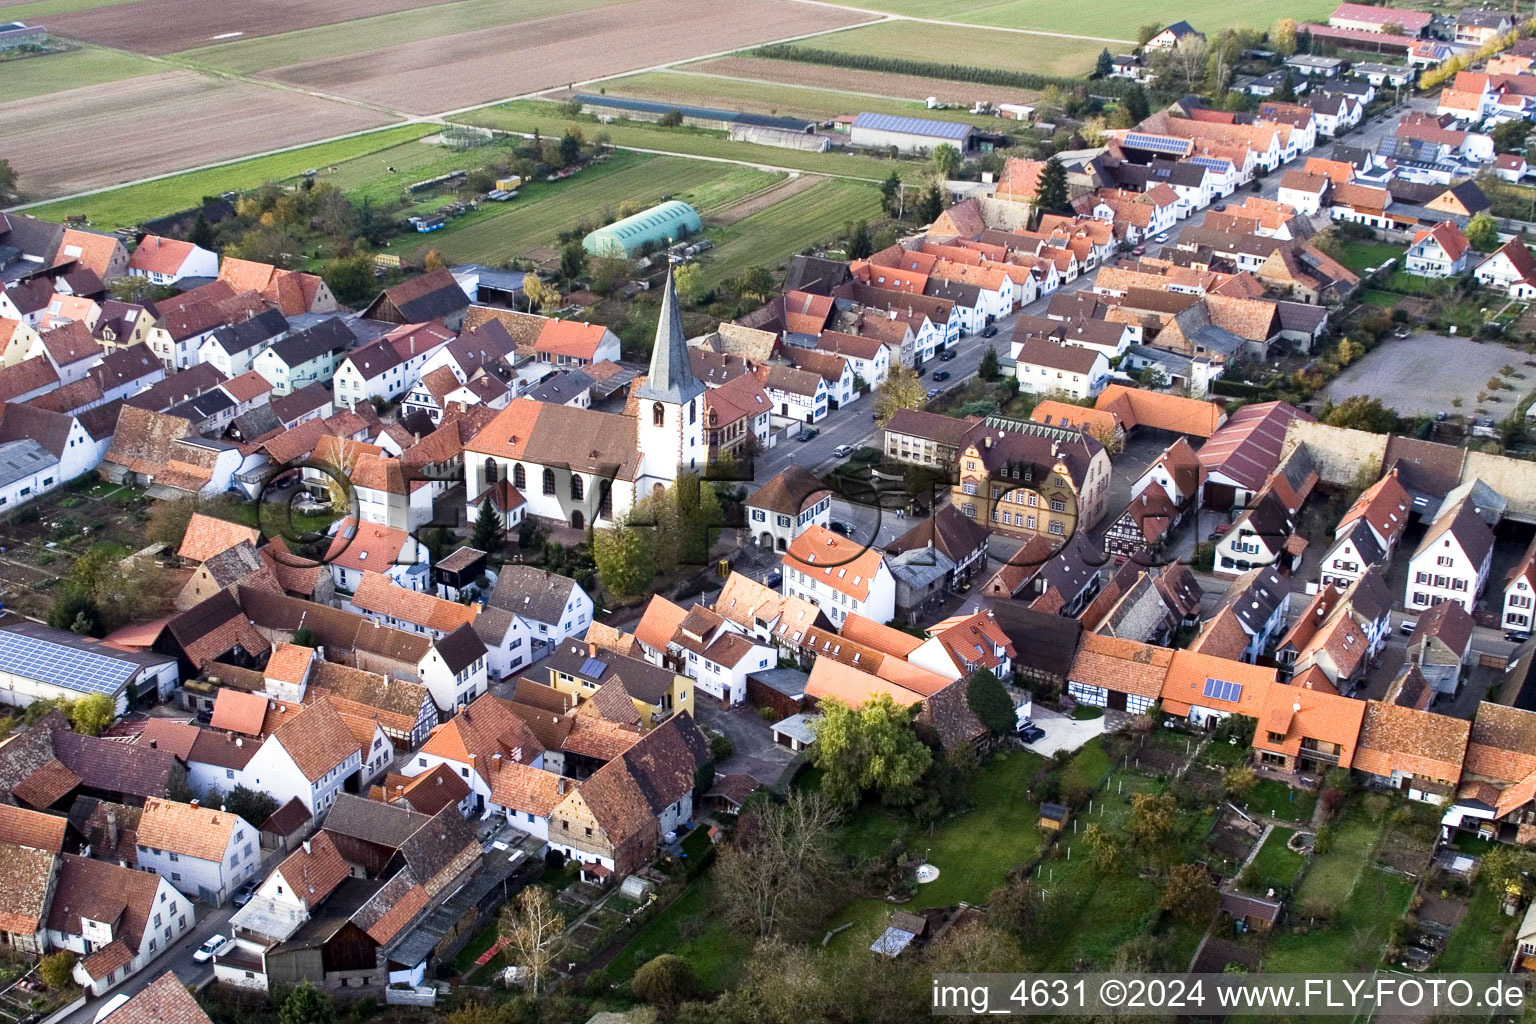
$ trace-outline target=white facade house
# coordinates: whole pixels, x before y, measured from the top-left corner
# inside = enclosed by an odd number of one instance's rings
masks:
[[[1445,221],[1432,228],[1418,230],[1406,253],[1405,269],[1408,274],[1430,277],[1451,277],[1459,275],[1465,271],[1470,261],[1472,250],[1466,237],[1453,222]]]
[[[1083,346],[1059,344],[1051,339],[1032,337],[1012,343],[1012,356],[1021,391],[1045,395],[1065,395],[1075,400],[1092,399],[1109,383],[1109,363],[1101,351]]]
[[[148,234],[138,244],[128,262],[128,276],[145,278],[154,284],[164,285],[173,284],[184,278],[217,278],[219,269],[219,254],[185,241]]]
[[[1463,502],[1443,512],[1430,527],[1410,561],[1404,604],[1408,610],[1422,610],[1446,600],[1456,601],[1470,614],[1488,579],[1494,544],[1493,533],[1468,502]]]
[[[826,417],[829,407],[830,391],[825,380],[818,374],[788,366],[766,365],[759,368],[759,382],[773,404],[772,417],[779,422],[816,423]]]
[[[495,801],[493,783],[501,762],[515,762],[532,769],[542,770],[545,756],[533,733],[499,698],[485,695],[462,709],[459,714],[442,725],[433,735],[400,769],[401,774],[412,778],[445,764],[468,785],[477,810]]]
[[[583,635],[592,622],[594,608],[592,599],[576,581],[568,577],[531,567],[510,564],[502,566],[487,602],[490,607],[509,613],[528,640],[529,652],[527,660],[530,664],[541,659],[569,637]]]
[[[795,597],[815,603],[834,625],[840,625],[851,612],[883,625],[895,616],[896,582],[881,552],[855,540],[843,537],[823,527],[813,525],[806,528],[790,545],[783,559],[782,592],[788,597]]]
[[[1536,616],[1536,584],[1536,547],[1533,547],[1512,573],[1505,587],[1502,620],[1502,628],[1507,632],[1519,634],[1530,634],[1533,630],[1533,620]]]
[[[1473,276],[1484,286],[1506,289],[1511,298],[1520,299],[1536,298],[1536,260],[1520,238],[1516,237],[1503,245],[1495,253],[1476,265]]]
[[[805,468],[795,463],[764,483],[745,501],[746,517],[751,534],[762,549],[784,552],[797,537],[811,526],[826,527],[830,524],[831,491]]]
[[[152,797],[146,800],[137,832],[137,867],[157,873],[186,895],[215,906],[223,904],[241,886],[256,873],[262,859],[258,830],[235,813],[200,806],[196,801],[184,803]]]
[[[212,779],[218,792],[226,792],[239,785],[269,793],[282,805],[297,797],[314,815],[321,815],[331,806],[349,778],[359,773],[362,763],[360,746],[332,705],[323,700],[288,713],[293,716],[262,740],[255,753],[242,769],[228,771],[224,780]]]
[[[73,951],[80,959],[73,968],[73,979],[92,996],[101,996],[173,947],[196,923],[195,906],[163,877],[112,863],[63,854],[47,918],[47,943],[52,949]]]

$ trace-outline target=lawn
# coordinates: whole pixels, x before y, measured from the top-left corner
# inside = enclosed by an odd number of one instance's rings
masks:
[[[264,183],[296,177],[309,168],[339,164],[437,131],[436,126],[420,124],[390,127],[316,145],[306,146],[267,156],[233,162],[208,169],[177,174],[144,183],[117,188],[86,197],[51,203],[27,210],[30,215],[57,221],[72,215],[85,215],[95,229],[104,230],[135,225],[145,220],[195,206],[205,196],[256,188]]]
[[[1340,262],[1353,271],[1360,273],[1371,267],[1379,267],[1388,259],[1402,260],[1404,256],[1404,248],[1388,243],[1357,240],[1343,242]]]
[[[1378,966],[1392,928],[1406,913],[1414,891],[1414,884],[1394,874],[1367,867],[1339,908],[1337,918],[1329,928],[1303,933],[1284,931],[1272,937],[1265,951],[1263,970],[1269,972],[1332,972],[1353,970],[1368,971]]]
[[[1315,854],[1296,894],[1298,901],[1314,896],[1336,900],[1349,891],[1356,878],[1370,861],[1371,852],[1381,831],[1380,823],[1373,821],[1358,802],[1341,815],[1336,813],[1333,822],[1334,833],[1331,848],[1325,853]]]
[[[770,206],[719,232],[715,249],[702,262],[704,282],[714,284],[735,276],[753,265],[773,266],[807,247],[836,235],[846,221],[873,218],[880,213],[880,194],[874,187],[855,182],[828,180]]]
[[[1277,827],[1272,829],[1250,866],[1253,872],[1253,884],[1249,887],[1251,891],[1263,892],[1272,882],[1288,886],[1292,883],[1305,862],[1305,858],[1286,847],[1295,832],[1290,829]]]
[[[162,71],[164,67],[146,59],[118,51],[88,46],[66,52],[0,62],[0,102],[9,102],[65,90],[100,84]]]
[[[1382,308],[1390,309],[1395,307],[1401,297],[1396,294],[1375,289],[1366,289],[1361,292],[1361,298],[1364,303]]]
[[[514,5],[501,0],[461,0],[250,39],[223,43],[182,51],[174,56],[180,61],[244,73],[257,73],[304,62],[340,58],[414,40],[447,36],[605,6],[617,0],[522,0]]]
[[[625,121],[602,124],[586,114],[572,118],[561,111],[558,104],[549,101],[521,100],[469,112],[456,119],[469,124],[529,134],[537,130],[546,135],[558,135],[574,124],[590,138],[602,132],[614,146],[731,160],[753,164],[880,181],[893,169],[907,176],[920,166],[914,162],[887,160],[861,154],[832,152],[817,153],[732,141],[724,133],[692,128],[666,128],[646,123]]]
[[[1293,789],[1278,781],[1265,779],[1260,781],[1246,799],[1244,806],[1249,813],[1269,815],[1276,818],[1298,822],[1310,821],[1316,802],[1316,795],[1310,791]]]
[[[424,237],[404,237],[393,240],[386,250],[408,256],[434,247],[451,260],[498,264],[542,246],[556,245],[559,235],[585,221],[595,227],[604,213],[614,213],[627,200],[647,206],[660,202],[664,194],[689,202],[697,201],[705,216],[777,181],[773,173],[716,162],[621,152],[602,165],[588,168],[575,177],[558,183],[532,182],[521,189],[518,199],[506,204],[484,203],[478,211],[454,220],[444,229]]]
[[[712,914],[710,887],[707,878],[698,882],[641,929],[634,938],[604,969],[615,980],[628,980],[640,966],[662,953],[673,953],[689,961],[694,966],[703,987],[715,991],[725,990],[732,983],[751,949],[751,943],[727,927],[719,917]]]
[[[1133,40],[1136,26],[1146,23],[1169,24],[1182,18],[1190,18],[1195,27],[1212,38],[1224,26],[1268,29],[1278,18],[1321,21],[1338,5],[1331,0],[1231,0],[1218,6],[1206,6],[1193,14],[1188,3],[1177,0],[1144,0],[1129,11],[1122,0],[1082,0],[1074,4],[1053,3],[1046,0],[866,0],[860,7],[916,17],[928,17],[983,25],[1044,30]]]
[[[920,59],[941,59],[955,62],[1046,75],[1075,76],[1087,74],[1105,43],[1093,40],[994,32],[982,29],[906,21],[890,21],[819,36],[795,44],[808,48],[862,55],[915,55]],[[1093,23],[1080,18],[1072,31],[1114,36],[1116,31],[1081,27]],[[978,86],[978,96],[997,94],[1000,87]],[[1116,24],[1113,17],[1099,24],[1104,27]]]
[[[605,82],[603,88],[608,95],[770,114],[822,120],[845,114],[865,112],[922,117],[938,116],[994,129],[998,127],[998,119],[990,115],[974,115],[962,110],[947,110],[938,115],[930,114],[921,98],[906,100],[840,92],[806,86],[737,79],[710,74],[667,72],[647,72]]]
[[[1475,888],[1466,913],[1446,942],[1446,946],[1435,967],[1436,972],[1499,972],[1506,968],[1506,958],[1501,955],[1501,947],[1506,936],[1520,919],[1503,915],[1499,899],[1486,882],[1480,882]]]

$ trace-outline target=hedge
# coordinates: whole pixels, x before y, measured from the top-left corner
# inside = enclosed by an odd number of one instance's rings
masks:
[[[1037,90],[1055,86],[1067,89],[1081,89],[1089,85],[1085,79],[1057,77],[961,64],[922,61],[890,56],[854,54],[786,44],[776,44],[751,50],[751,56],[869,71],[900,74]],[[1126,80],[1102,79],[1091,83],[1096,94],[1122,98],[1138,85]]]

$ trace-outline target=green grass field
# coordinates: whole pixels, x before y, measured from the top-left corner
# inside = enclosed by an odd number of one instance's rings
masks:
[[[307,29],[196,48],[175,54],[177,60],[249,74],[305,62],[343,57],[414,40],[447,36],[605,6],[618,0],[522,0],[514,5],[501,0],[461,0],[457,2],[423,7]]]
[[[1350,269],[1358,273],[1363,272],[1366,268],[1379,266],[1388,259],[1395,258],[1401,260],[1404,253],[1403,248],[1389,243],[1352,240],[1343,243],[1340,262]]]
[[[647,72],[605,82],[604,87],[608,95],[812,119],[828,119],[838,115],[865,112],[910,116],[936,116],[995,129],[999,119],[988,115],[975,115],[959,110],[946,110],[937,115],[929,112],[920,98],[908,100],[873,97],[795,85],[736,79],[708,74],[664,72]]]
[[[324,167],[354,159],[437,131],[434,125],[405,125],[267,156],[230,163],[209,169],[180,174],[150,182],[109,190],[92,196],[46,204],[26,212],[34,216],[57,221],[72,215],[85,215],[99,231],[126,226],[197,205],[202,197],[227,191],[256,188],[265,182],[292,178],[312,167]]]
[[[1500,956],[1502,941],[1519,919],[1503,915],[1498,897],[1486,882],[1480,882],[1476,887],[1466,913],[1446,943],[1446,947],[1435,967],[1438,972],[1499,972],[1507,967],[1505,959]]]
[[[132,2],[132,0],[37,0],[37,2],[27,3],[4,8],[5,20],[29,22],[51,16]]]
[[[1267,29],[1276,19],[1287,17],[1302,20],[1324,19],[1338,5],[1330,0],[1235,0],[1196,11],[1177,0],[1146,0],[1130,8],[1121,0],[1081,0],[1077,3],[1065,4],[1044,0],[866,0],[861,7],[916,17],[926,17],[991,26],[1034,29],[1133,40],[1138,26],[1149,23],[1165,24],[1186,18],[1198,29],[1212,36],[1225,26]]]
[[[140,76],[165,70],[164,66],[143,58],[118,51],[89,47],[83,47],[72,51],[0,62],[0,102],[9,102],[46,94]]]
[[[1315,854],[1297,893],[1298,901],[1315,896],[1337,900],[1350,890],[1351,886],[1370,861],[1370,856],[1381,830],[1380,824],[1371,820],[1358,803],[1342,816],[1335,815],[1333,843],[1327,853]]]
[[[1101,41],[1008,33],[907,21],[890,21],[814,37],[800,44],[810,48],[855,54],[884,56],[899,55],[1050,75],[1072,76],[1086,74],[1106,44]],[[1079,26],[1068,31],[1114,36],[1113,26],[1124,23],[1124,14],[1097,22],[1076,16],[1077,5],[1060,7]],[[1134,34],[1134,27],[1126,26],[1123,30]]]
[[[452,261],[475,261],[498,264],[537,247],[555,244],[559,234],[585,220],[595,225],[604,211],[613,212],[627,199],[646,205],[658,203],[664,193],[692,203],[697,198],[701,212],[706,215],[773,184],[779,176],[772,173],[715,162],[620,152],[606,163],[560,183],[533,183],[522,189],[518,199],[506,204],[485,203],[474,213],[455,220],[447,228],[429,235],[394,239],[388,251],[410,256],[434,247]]]
[[[1265,814],[1297,822],[1306,822],[1311,818],[1316,802],[1316,794],[1310,791],[1293,789],[1278,781],[1268,779],[1259,781],[1245,801],[1245,807],[1250,813]]]
[[[716,247],[702,262],[704,280],[711,285],[731,278],[753,265],[773,266],[809,245],[836,235],[846,221],[872,218],[880,213],[880,195],[873,186],[855,182],[828,180],[757,212],[712,237],[717,237]]]
[[[1348,897],[1339,907],[1336,920],[1329,928],[1303,933],[1282,930],[1272,936],[1263,957],[1262,970],[1270,972],[1310,972],[1369,971],[1378,966],[1392,928],[1406,913],[1414,891],[1413,882],[1366,865]]]
[[[589,138],[603,132],[615,146],[746,162],[767,166],[879,181],[893,169],[906,175],[918,168],[911,162],[884,160],[859,154],[841,153],[817,153],[731,141],[723,133],[686,128],[671,129],[638,122],[619,122],[603,125],[589,117],[569,118],[553,102],[524,100],[473,111],[456,119],[464,123],[530,134],[536,130],[547,136],[558,136],[569,126],[577,127]]]
[[[634,938],[606,967],[606,972],[616,979],[628,980],[642,964],[663,953],[680,955],[692,964],[703,987],[718,992],[731,984],[751,951],[750,942],[725,925],[718,915],[712,914],[710,885],[708,879],[700,879],[687,891],[641,929]],[[695,937],[684,939],[683,930],[695,931]]]
[[[1254,889],[1261,893],[1272,883],[1290,885],[1305,862],[1304,858],[1290,850],[1286,845],[1295,833],[1294,830],[1277,827],[1271,831],[1251,865],[1254,871]]]

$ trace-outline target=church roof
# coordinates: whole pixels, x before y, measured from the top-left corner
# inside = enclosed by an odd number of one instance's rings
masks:
[[[685,405],[704,392],[705,387],[694,375],[691,368],[680,308],[670,267],[662,298],[662,306],[647,379],[637,393],[638,399],[656,401],[676,405]]]

